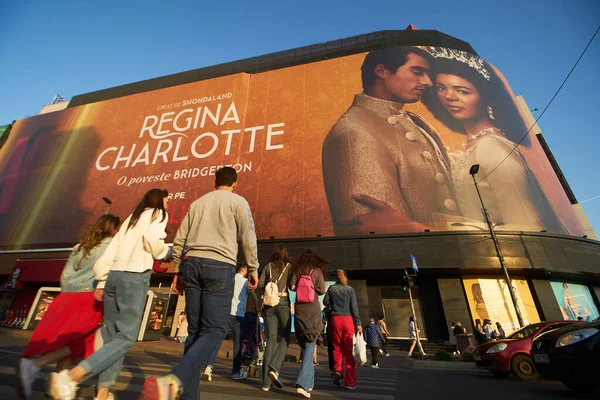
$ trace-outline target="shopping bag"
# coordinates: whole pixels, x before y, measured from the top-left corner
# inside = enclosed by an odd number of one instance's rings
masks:
[[[361,364],[367,363],[366,343],[363,337],[362,333],[359,332],[354,335],[353,343],[354,341],[353,351],[353,355],[357,361]]]

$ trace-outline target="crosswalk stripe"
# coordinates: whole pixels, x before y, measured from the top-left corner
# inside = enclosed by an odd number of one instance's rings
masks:
[[[397,382],[396,373],[391,369],[382,369],[378,371],[368,371],[357,368],[358,376],[357,391],[351,391],[333,386],[329,370],[325,367],[315,368],[315,387],[313,395],[327,398],[332,397],[352,399],[367,398],[375,400],[393,400]],[[143,381],[149,376],[159,376],[166,375],[173,367],[172,363],[164,363],[153,357],[143,357],[149,362],[140,362],[140,357],[135,356],[127,358],[123,370],[116,383],[112,389],[123,394],[140,394],[143,388]],[[217,372],[213,374],[214,378],[212,382],[201,382],[201,392],[208,394],[215,394],[226,393],[232,386],[233,381],[228,373],[231,367],[231,361],[227,359],[218,359],[215,365]],[[280,375],[285,385],[282,394],[291,395],[296,391],[294,387],[300,365],[288,364]],[[249,396],[245,396],[248,400],[264,398],[259,394],[260,380],[248,379],[247,384]],[[17,368],[0,365],[0,375],[15,375]],[[81,389],[89,392],[91,386],[97,384],[97,379],[93,378],[84,382]],[[43,391],[34,391],[30,400],[47,400]],[[46,368],[40,372],[39,379],[47,382],[52,369]],[[0,385],[0,393],[15,393],[14,387]],[[361,375],[366,374],[370,375],[361,379]],[[251,393],[257,390],[256,397]]]

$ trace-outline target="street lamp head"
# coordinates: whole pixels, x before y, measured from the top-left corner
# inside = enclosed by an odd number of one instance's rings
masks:
[[[112,205],[112,201],[106,197],[102,197],[102,198],[105,203],[110,205],[111,203]]]
[[[476,164],[472,165],[469,171],[469,174],[474,175],[478,173],[479,169],[479,164]]]

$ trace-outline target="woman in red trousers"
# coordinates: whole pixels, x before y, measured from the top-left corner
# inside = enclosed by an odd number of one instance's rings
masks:
[[[354,390],[356,385],[356,367],[353,355],[353,337],[356,332],[362,332],[362,330],[356,297],[354,289],[348,285],[348,279],[343,269],[337,269],[337,282],[329,288],[324,299],[324,305],[330,309],[331,317],[328,328],[332,330],[331,337],[333,346],[334,366],[334,374],[333,376],[334,384],[340,386],[343,378],[345,387],[350,390]],[[345,377],[343,369],[344,364],[346,370]]]
[[[58,360],[57,370],[68,368],[73,359],[90,356],[101,342],[98,327],[103,317],[103,304],[94,298],[95,285],[93,267],[96,261],[104,252],[118,228],[120,221],[115,215],[103,215],[98,221],[86,230],[80,243],[75,246],[61,275],[61,294],[54,299],[44,316],[37,326],[25,349],[17,367],[17,389],[21,397],[27,398],[31,395],[33,382],[41,368]]]

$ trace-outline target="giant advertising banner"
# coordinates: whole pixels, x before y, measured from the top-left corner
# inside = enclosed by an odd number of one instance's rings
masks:
[[[550,282],[553,291],[560,308],[564,320],[575,320],[579,319],[585,321],[590,322],[600,317],[600,314],[588,287],[584,285],[561,282]]]
[[[474,326],[477,319],[482,323],[488,318],[494,327],[496,322],[499,322],[507,335],[521,328],[520,327],[513,302],[507,285],[505,279],[463,279],[464,286],[472,316]],[[513,279],[512,282],[525,325],[541,321],[531,293],[526,280]]]
[[[398,47],[286,68],[253,75],[241,73],[85,105],[17,121],[0,153],[0,246],[74,243],[81,229],[106,211],[103,196],[112,201],[110,212],[126,218],[146,191],[157,186],[171,192],[168,231],[171,240],[190,203],[213,188],[214,175],[219,166],[230,165],[239,171],[238,193],[250,202],[259,239],[305,237],[442,230],[486,229],[469,169],[474,163],[481,166],[476,178],[496,229],[557,232],[583,235],[583,231],[551,167],[533,135],[514,148],[528,131],[505,79],[493,66],[468,53],[440,48]]]

